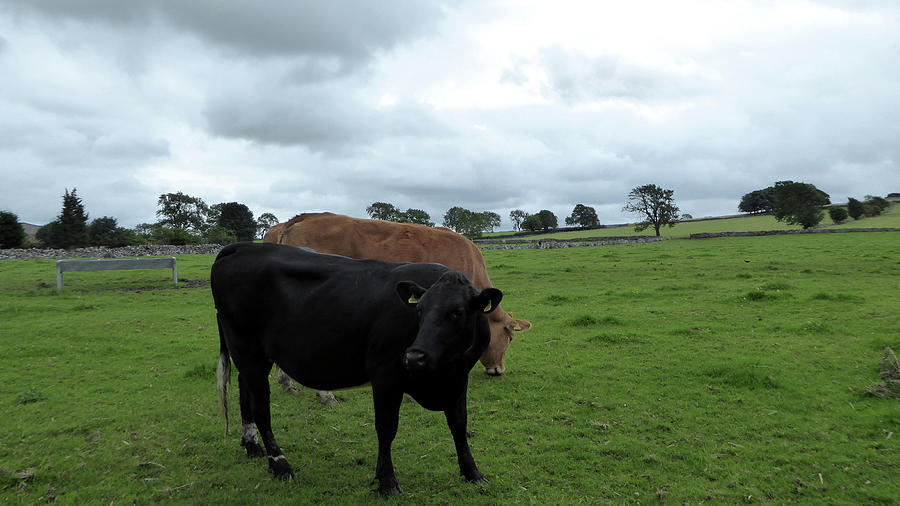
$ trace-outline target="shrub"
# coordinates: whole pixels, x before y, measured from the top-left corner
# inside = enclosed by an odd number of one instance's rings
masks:
[[[830,217],[835,224],[839,224],[848,219],[849,215],[847,209],[843,207],[831,207],[828,211]]]
[[[154,244],[175,245],[194,245],[202,243],[200,237],[195,235],[183,228],[172,228],[159,225],[154,227],[150,242]]]
[[[0,248],[16,248],[21,247],[25,239],[25,234],[24,229],[18,220],[18,216],[13,213],[5,211],[0,211]]]

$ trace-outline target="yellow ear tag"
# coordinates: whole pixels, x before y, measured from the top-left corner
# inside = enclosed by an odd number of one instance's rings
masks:
[[[490,311],[492,307],[492,302],[489,300],[486,306],[483,311],[484,312],[486,313]]]
[[[420,301],[419,300],[416,296],[413,295],[412,294],[408,300],[408,303],[412,304],[416,304]]]

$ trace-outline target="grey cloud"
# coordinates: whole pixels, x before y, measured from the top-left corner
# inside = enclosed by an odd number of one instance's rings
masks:
[[[162,20],[216,44],[250,56],[259,56],[309,54],[336,57],[351,62],[364,61],[380,50],[389,49],[404,41],[427,34],[443,16],[445,7],[439,3],[408,0],[386,2],[339,0],[329,2],[264,0],[253,2],[210,0],[172,1],[150,0],[69,0],[62,2],[51,0],[6,1],[18,12],[39,12],[47,18],[102,23],[126,30],[149,25],[155,20]]]
[[[203,110],[211,133],[228,138],[239,138],[261,143],[285,146],[302,145],[312,150],[337,154],[347,149],[364,150],[365,146],[382,137],[412,137],[446,135],[451,133],[428,107],[420,104],[402,103],[386,109],[377,109],[355,97],[349,84],[346,89],[331,83],[330,87],[316,86],[279,86],[269,83],[258,83],[247,87],[241,86],[210,96]]]

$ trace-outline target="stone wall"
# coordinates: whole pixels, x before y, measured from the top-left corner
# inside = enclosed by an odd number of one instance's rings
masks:
[[[811,234],[832,233],[869,232],[898,232],[900,229],[896,228],[856,228],[840,229],[823,228],[819,229],[811,229],[758,231],[740,232],[699,233],[690,235],[690,239],[700,239],[726,237],[739,237],[756,236],[779,235]]]
[[[224,245],[206,244],[187,246],[157,245],[129,246],[116,248],[93,247],[68,249],[0,249],[0,260],[35,259],[103,258],[114,258],[156,256],[172,256],[190,254],[217,254]]]

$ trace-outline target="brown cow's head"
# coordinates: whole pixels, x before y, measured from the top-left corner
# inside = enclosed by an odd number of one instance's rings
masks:
[[[460,366],[468,372],[489,345],[489,327],[486,316],[498,308],[503,293],[494,287],[478,292],[465,275],[456,271],[449,271],[441,276],[432,286],[426,289],[409,280],[397,283],[397,291],[400,297],[408,306],[417,308],[419,328],[414,341],[407,349],[403,358],[403,366],[412,374],[429,374],[444,370],[453,370]]]
[[[505,370],[505,353],[516,332],[524,331],[531,328],[531,323],[526,320],[512,318],[512,314],[501,310],[490,315],[491,342],[489,347],[481,357],[481,361],[485,369],[485,373],[492,376],[500,376]]]

